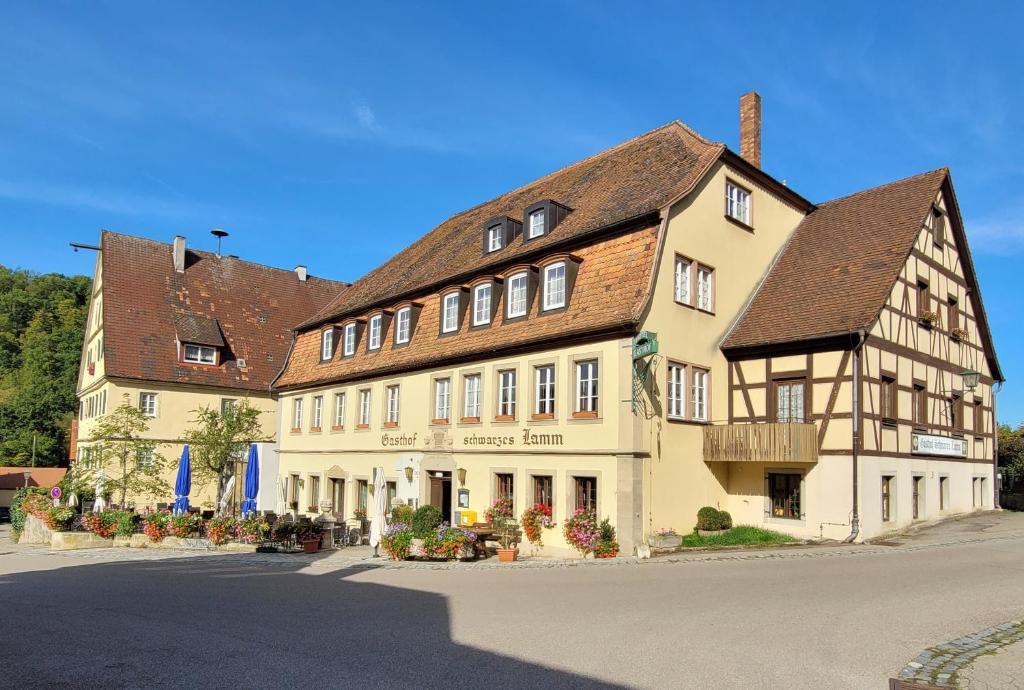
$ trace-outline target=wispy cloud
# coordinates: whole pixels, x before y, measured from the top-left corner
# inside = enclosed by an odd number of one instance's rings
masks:
[[[967,233],[973,252],[1006,256],[1024,254],[1024,223],[1021,219],[1024,212],[1024,202],[1014,208],[1000,211],[991,215],[966,221]]]
[[[363,104],[355,107],[355,116],[360,126],[364,129],[370,132],[377,133],[381,131],[381,128],[377,121],[375,113],[370,106]]]

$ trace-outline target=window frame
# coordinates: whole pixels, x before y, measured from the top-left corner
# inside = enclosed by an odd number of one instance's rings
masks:
[[[484,282],[473,287],[472,296],[473,313],[471,322],[473,327],[489,325],[492,319],[492,302],[494,293],[493,284],[490,282]],[[481,300],[480,293],[486,291],[486,307],[482,318],[480,318],[480,304]]]
[[[441,315],[441,330],[442,334],[446,334],[458,332],[459,327],[460,291],[451,291],[442,295],[441,302],[442,306]],[[454,324],[449,327],[448,320],[448,306],[450,301],[454,302],[453,317]]]
[[[504,246],[504,236],[505,232],[504,225],[499,223],[492,225],[487,228],[487,253],[492,253],[501,250]],[[497,239],[497,246],[495,246],[495,239]]]
[[[553,362],[534,366],[534,383],[533,387],[534,399],[532,419],[554,419],[556,408],[556,368]]]
[[[323,409],[323,394],[319,394],[312,397],[311,414],[311,426],[310,431],[317,432],[322,431]]]
[[[343,430],[345,425],[345,419],[347,403],[346,396],[346,391],[334,393],[333,419],[332,430],[337,431]]]
[[[358,327],[356,322],[350,322],[343,327],[343,340],[342,357],[351,357],[355,355],[358,345]]]
[[[924,428],[928,422],[928,394],[926,382],[921,380],[914,380],[912,386],[912,425],[916,428]]]
[[[320,362],[328,362],[333,358],[334,352],[334,333],[335,329],[333,327],[322,330],[321,335],[321,343]]]
[[[710,422],[710,393],[711,385],[710,383],[711,373],[710,369],[691,365],[689,373],[690,377],[691,407],[690,421],[705,423]],[[702,390],[703,396],[702,400],[698,405],[697,394],[698,390]],[[702,386],[698,388],[697,381],[699,377],[702,381]],[[698,409],[702,409],[702,413],[698,414]]]
[[[394,344],[399,345],[407,344],[411,341],[412,310],[412,306],[406,306],[398,309],[395,314]],[[403,323],[403,316],[404,318],[404,326]]]
[[[809,385],[806,372],[788,372],[773,375],[772,380],[770,405],[771,409],[771,419],[776,423],[804,423],[808,420],[807,395]],[[780,388],[787,387],[791,389],[798,384],[801,389],[801,408],[799,417],[795,417],[791,414],[793,409],[792,400],[792,389],[789,393],[789,404],[786,418],[782,419],[780,415],[779,394]]]
[[[383,314],[375,314],[368,319],[367,326],[367,351],[377,351],[381,349],[383,338]],[[376,327],[376,338],[375,335],[375,325]]]
[[[462,376],[463,386],[463,393],[461,421],[465,423],[479,423],[482,416],[482,374],[478,373],[469,373]],[[469,382],[471,379],[475,381],[475,390],[472,392],[475,397],[475,415],[468,413],[472,411],[470,407],[470,396],[471,392]]]
[[[372,388],[363,388],[359,390],[359,405],[357,423],[357,429],[368,429],[372,418]]]
[[[543,266],[541,279],[542,285],[542,311],[546,312],[565,308],[568,300],[568,269],[566,261],[557,261]],[[561,294],[560,301],[556,303],[550,299],[551,295],[549,280],[549,274],[557,270],[561,268]],[[555,278],[551,282],[559,279]]]
[[[150,418],[156,418],[158,414],[158,393],[154,392],[142,391],[139,394],[139,409],[143,416]],[[148,411],[148,406],[144,405],[144,401],[147,396],[151,396],[152,404],[152,412]]]
[[[725,185],[725,215],[729,220],[734,221],[749,229],[753,227],[752,220],[752,205],[753,197],[752,190],[730,178],[726,176]],[[738,209],[742,206],[745,212],[741,215],[732,211]],[[736,192],[734,199],[732,191]],[[741,200],[740,195],[746,198]]]
[[[944,247],[946,236],[946,212],[937,205],[933,203],[932,212],[932,235],[933,243],[937,246]]]
[[[768,514],[772,519],[783,520],[794,520],[799,521],[805,519],[804,502],[804,473],[792,471],[770,471],[765,473],[765,477],[767,486],[766,495],[768,506]],[[795,478],[796,510],[793,509],[793,498],[794,480]],[[782,478],[782,485],[778,485],[774,478]],[[776,489],[781,490],[777,496],[782,500],[777,503]]]
[[[676,303],[687,306],[694,306],[693,273],[693,269],[696,262],[692,259],[677,253],[675,257],[673,269],[673,298]],[[685,299],[683,299],[680,293],[681,284],[680,277],[685,275],[686,290]],[[680,271],[680,265],[685,265],[685,271]]]
[[[597,418],[600,410],[600,364],[598,358],[588,358],[574,361],[575,390],[574,417],[579,418]],[[589,369],[589,376],[583,377],[584,369]]]
[[[385,387],[385,417],[384,428],[394,428],[398,427],[400,420],[400,384],[390,384]]]
[[[495,417],[496,421],[512,421],[516,420],[517,406],[518,372],[517,368],[504,368],[497,371],[498,384],[497,389],[497,413]],[[506,377],[510,377],[510,385],[506,385]],[[509,397],[505,397],[507,391]]]
[[[896,375],[890,372],[882,371],[880,375],[879,402],[879,414],[883,425],[890,426],[896,425],[899,419],[898,398],[898,392],[899,388]]]
[[[550,474],[531,474],[531,495],[533,505],[545,505],[553,511],[554,507],[554,476]],[[546,502],[544,499],[546,495]]]
[[[975,396],[973,400],[973,408],[972,433],[977,441],[982,441],[985,433],[984,412],[983,398]]]
[[[599,511],[599,490],[598,477],[591,475],[572,475],[573,484],[573,502],[574,510],[578,510],[582,509],[589,510],[597,514]]]
[[[434,386],[434,407],[432,424],[449,424],[451,413],[451,377],[438,377],[433,380]],[[442,397],[444,402],[442,407]]]
[[[509,276],[507,280],[506,299],[506,319],[512,319],[523,318],[527,316],[529,311],[529,272],[525,270],[519,271]],[[522,309],[521,313],[513,313],[512,309],[516,302],[516,292],[515,285],[521,278],[522,284]]]
[[[298,432],[302,431],[304,420],[304,397],[299,396],[293,399],[292,420],[291,432]]]
[[[696,273],[696,290],[694,294],[695,301],[694,305],[697,310],[706,313],[711,314],[715,314],[716,293],[716,272],[715,268],[706,264],[698,262]],[[701,302],[702,273],[708,276],[708,282],[706,291],[707,299],[707,306],[704,306]]]
[[[547,216],[547,209],[542,207],[529,212],[527,217],[528,223],[526,229],[526,240],[538,239],[546,234]],[[535,217],[540,219],[539,227],[540,226],[539,232],[535,232]]]
[[[688,365],[684,363],[670,360],[666,368],[667,381],[666,390],[666,415],[668,419],[679,420],[686,420],[688,407],[687,398]],[[679,371],[680,375],[677,380],[673,375],[673,371]]]
[[[182,343],[182,363],[195,364],[209,366],[216,366],[218,362],[218,348],[212,346],[193,343]],[[189,358],[189,348],[193,348],[198,351],[198,359],[193,358]],[[209,361],[203,360],[203,354],[206,350],[212,354]]]
[[[887,523],[895,521],[894,503],[893,503],[895,484],[895,475],[881,474],[880,501],[880,505],[881,523]]]

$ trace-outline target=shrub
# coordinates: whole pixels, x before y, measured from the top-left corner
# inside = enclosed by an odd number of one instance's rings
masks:
[[[273,538],[276,541],[290,541],[296,534],[297,526],[291,522],[285,522],[280,520],[274,524],[272,532]]]
[[[413,508],[409,505],[403,504],[404,505],[395,506],[391,512],[391,523],[400,523],[411,524],[413,518],[414,512]]]
[[[186,514],[182,515],[170,515],[167,522],[167,530],[170,535],[181,538],[186,538],[198,531],[202,523],[201,517],[196,514]]]
[[[416,537],[421,538],[425,538],[436,530],[441,524],[443,520],[440,509],[435,506],[429,505],[423,505],[416,509],[413,515],[411,525],[413,531]]]
[[[414,538],[413,529],[408,523],[394,522],[388,525],[381,537],[381,544],[390,557],[394,560],[403,560],[409,556],[412,540]]]
[[[611,524],[609,518],[605,518],[600,524],[598,528],[598,538],[594,545],[594,553],[596,558],[609,558],[617,556],[619,550],[619,546],[616,539],[616,533],[615,529]]]
[[[118,531],[118,525],[125,511],[106,511],[99,513],[85,513],[80,518],[80,524],[85,530],[104,538],[112,538]]]
[[[148,536],[151,542],[160,542],[167,534],[167,522],[170,516],[168,512],[149,513],[145,518],[145,523],[142,531]]]
[[[594,513],[582,508],[577,510],[564,522],[563,533],[566,541],[583,555],[591,552],[600,535],[600,530]]]
[[[234,518],[222,517],[220,518],[213,518],[208,521],[206,527],[207,537],[212,544],[219,545],[226,543],[231,536],[235,534],[236,524]]]
[[[522,513],[521,522],[525,535],[530,543],[539,546],[543,546],[542,541],[542,528],[551,528],[555,525],[553,524],[551,507],[541,503],[537,503]]]
[[[53,506],[51,505],[47,511],[43,520],[47,527],[54,531],[65,531],[71,524],[77,513],[71,508],[67,506]]]
[[[431,558],[443,558],[447,560],[457,559],[461,556],[464,547],[475,542],[476,534],[458,527],[453,527],[446,523],[442,523],[436,530],[423,537],[423,556]]]
[[[719,510],[711,506],[707,506],[702,508],[698,511],[696,529],[699,530],[712,531],[732,528],[732,520],[731,516],[728,512]]]
[[[128,511],[111,511],[114,513],[116,536],[123,537],[129,537],[135,533],[135,528],[138,515]]]
[[[730,513],[726,511],[720,511],[720,529],[724,529],[728,530],[733,528],[733,523],[732,518]]]
[[[250,517],[237,523],[236,532],[238,539],[244,543],[250,544],[262,542],[270,531],[271,527],[268,521],[263,517]]]

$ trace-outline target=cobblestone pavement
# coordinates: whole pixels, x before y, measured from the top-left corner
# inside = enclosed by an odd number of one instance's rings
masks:
[[[899,679],[930,684],[942,688],[960,688],[969,687],[960,682],[960,672],[977,659],[993,654],[1018,642],[1024,638],[1024,621],[1018,620],[994,626],[925,650],[901,671]],[[993,680],[1007,670],[999,666],[995,674],[985,675],[983,666],[982,678],[988,677]],[[1015,649],[1016,667],[1019,671],[1024,657]],[[1000,688],[1017,686],[993,685],[975,685],[980,688]],[[975,678],[976,683],[989,682]]]
[[[963,690],[1024,690],[1024,644],[1017,643],[997,650],[992,654],[981,656],[969,667],[959,674],[959,687]]]

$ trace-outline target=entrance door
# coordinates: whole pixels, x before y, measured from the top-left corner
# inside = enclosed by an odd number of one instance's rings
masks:
[[[921,507],[921,499],[922,501],[921,489],[923,481],[923,477],[915,476],[912,482],[913,520],[921,519],[922,512]]]
[[[429,503],[439,508],[446,521],[450,521],[452,517],[452,497],[451,472],[442,472],[430,471],[430,484]]]
[[[341,518],[344,514],[344,479],[332,479],[332,497],[333,515],[337,518]]]

